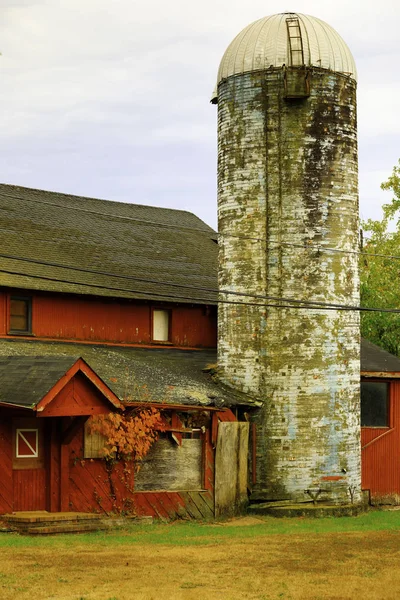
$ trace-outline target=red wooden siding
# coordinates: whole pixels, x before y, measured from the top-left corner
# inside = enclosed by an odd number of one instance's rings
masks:
[[[7,297],[6,293],[0,290],[0,335],[5,335],[7,332],[7,306],[6,301]]]
[[[134,475],[133,470],[129,473],[124,472],[122,464],[116,466],[111,476],[113,486],[116,493],[118,510],[126,510],[133,506],[135,512],[139,515],[146,515],[165,520],[184,518],[206,519],[214,517],[214,510],[213,489],[214,485],[213,474],[214,453],[210,443],[210,437],[208,431],[206,435],[204,455],[205,459],[205,490],[175,491],[154,491],[134,492]],[[111,497],[110,481],[104,465],[104,461],[97,459],[92,460],[88,459],[82,461],[83,451],[83,429],[74,438],[69,446],[69,481],[68,510],[87,512],[112,512],[116,509]]]
[[[151,344],[151,325],[152,303],[137,301],[106,299],[68,295],[23,292],[32,296],[32,333],[38,338],[135,344]],[[170,309],[171,315],[171,343],[176,346],[185,347],[215,347],[217,334],[216,321],[216,310],[212,307],[177,305],[165,304],[157,307]],[[1,292],[0,297],[0,335],[6,335],[8,330],[6,292]]]
[[[13,470],[13,511],[23,511],[46,510],[47,506],[46,498],[47,494],[46,485],[46,468],[40,469],[18,470]]]
[[[12,468],[12,429],[11,420],[5,420],[0,417],[0,501],[0,514],[12,512],[13,508],[12,502],[13,490],[13,481],[12,477],[13,473]]]
[[[38,415],[39,417],[60,416],[76,416],[92,414],[103,414],[110,411],[110,404],[91,382],[87,380],[85,376],[78,372],[62,389],[57,395]]]
[[[378,501],[392,498],[400,501],[400,382],[392,381],[390,387],[390,428],[378,428],[362,427],[361,432],[362,462],[362,488],[370,491],[371,499]]]

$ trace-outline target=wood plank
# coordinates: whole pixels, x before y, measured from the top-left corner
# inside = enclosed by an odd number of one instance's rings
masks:
[[[184,492],[180,492],[180,494],[185,503],[185,507],[189,515],[190,516],[194,519],[202,519],[202,515],[191,497],[191,492],[187,491]]]
[[[61,512],[70,510],[69,503],[69,446],[65,445],[61,445],[60,454],[60,508]]]
[[[137,473],[135,481],[135,491],[178,491],[182,489],[191,489],[198,490],[203,488],[201,467],[202,445],[202,439],[182,439],[182,446],[178,446],[170,440],[166,439],[159,439],[153,446],[148,454],[143,461],[140,471]]]
[[[242,510],[243,506],[247,500],[247,485],[248,445],[249,423],[245,422],[223,422],[219,424],[215,464],[215,513],[216,517],[224,516],[230,516],[236,514]]]
[[[202,492],[188,492],[192,501],[193,501],[202,516],[203,519],[209,519],[214,517],[214,511],[210,510],[209,506],[205,500],[204,500]]]

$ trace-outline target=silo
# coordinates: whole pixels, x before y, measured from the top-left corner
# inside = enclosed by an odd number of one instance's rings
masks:
[[[358,251],[358,191],[356,109],[356,67],[348,47],[332,27],[316,18],[296,13],[284,13],[260,19],[244,29],[229,46],[221,61],[213,102],[218,104],[218,192],[220,305],[218,362],[221,381],[263,402],[256,417],[254,499],[303,501],[313,499],[335,504],[360,503],[361,497],[359,394],[359,313],[332,305],[359,305]]]

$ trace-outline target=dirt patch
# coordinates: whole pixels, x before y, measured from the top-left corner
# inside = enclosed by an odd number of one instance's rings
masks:
[[[58,543],[54,548],[30,547],[2,550],[0,570],[0,596],[2,600],[48,599],[67,600],[158,600],[162,599],[187,600],[246,600],[316,600],[327,599],[336,600],[361,598],[395,600],[400,596],[400,532],[271,535],[246,538],[245,532],[238,537],[219,538],[217,534],[191,546],[129,543],[129,536],[119,543],[107,544],[107,540],[93,544],[80,542],[79,537],[73,538],[70,547]]]

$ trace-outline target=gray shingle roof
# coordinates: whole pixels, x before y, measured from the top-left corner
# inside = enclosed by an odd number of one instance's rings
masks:
[[[217,289],[217,254],[216,233],[206,224],[193,214],[185,211],[87,198],[0,184],[0,285],[9,287],[130,298],[146,298],[184,302],[216,303],[216,294],[173,285]],[[74,268],[64,268],[41,263],[50,263]],[[18,258],[29,259],[22,262]]]
[[[400,360],[397,356],[393,355],[388,352],[365,339],[362,339],[361,344],[361,371],[364,372],[400,372]]]
[[[187,351],[170,349],[158,349],[132,348],[112,346],[94,346],[83,344],[51,342],[2,340],[0,344],[0,358],[4,356],[6,361],[10,361],[10,356],[18,357],[29,362],[33,357],[43,365],[56,363],[57,359],[66,361],[66,365],[75,361],[77,356],[82,357],[86,362],[121,401],[140,401],[144,400],[174,404],[214,406],[222,407],[240,404],[257,405],[248,397],[215,383],[210,375],[202,370],[208,365],[216,363],[216,350]],[[14,369],[14,381],[23,377],[23,372]],[[0,361],[0,372],[3,367]]]
[[[28,407],[33,407],[48,393],[59,380],[72,366],[79,357],[67,356],[28,356],[24,355],[20,356],[10,355],[12,356],[0,356],[0,402],[10,404]]]

